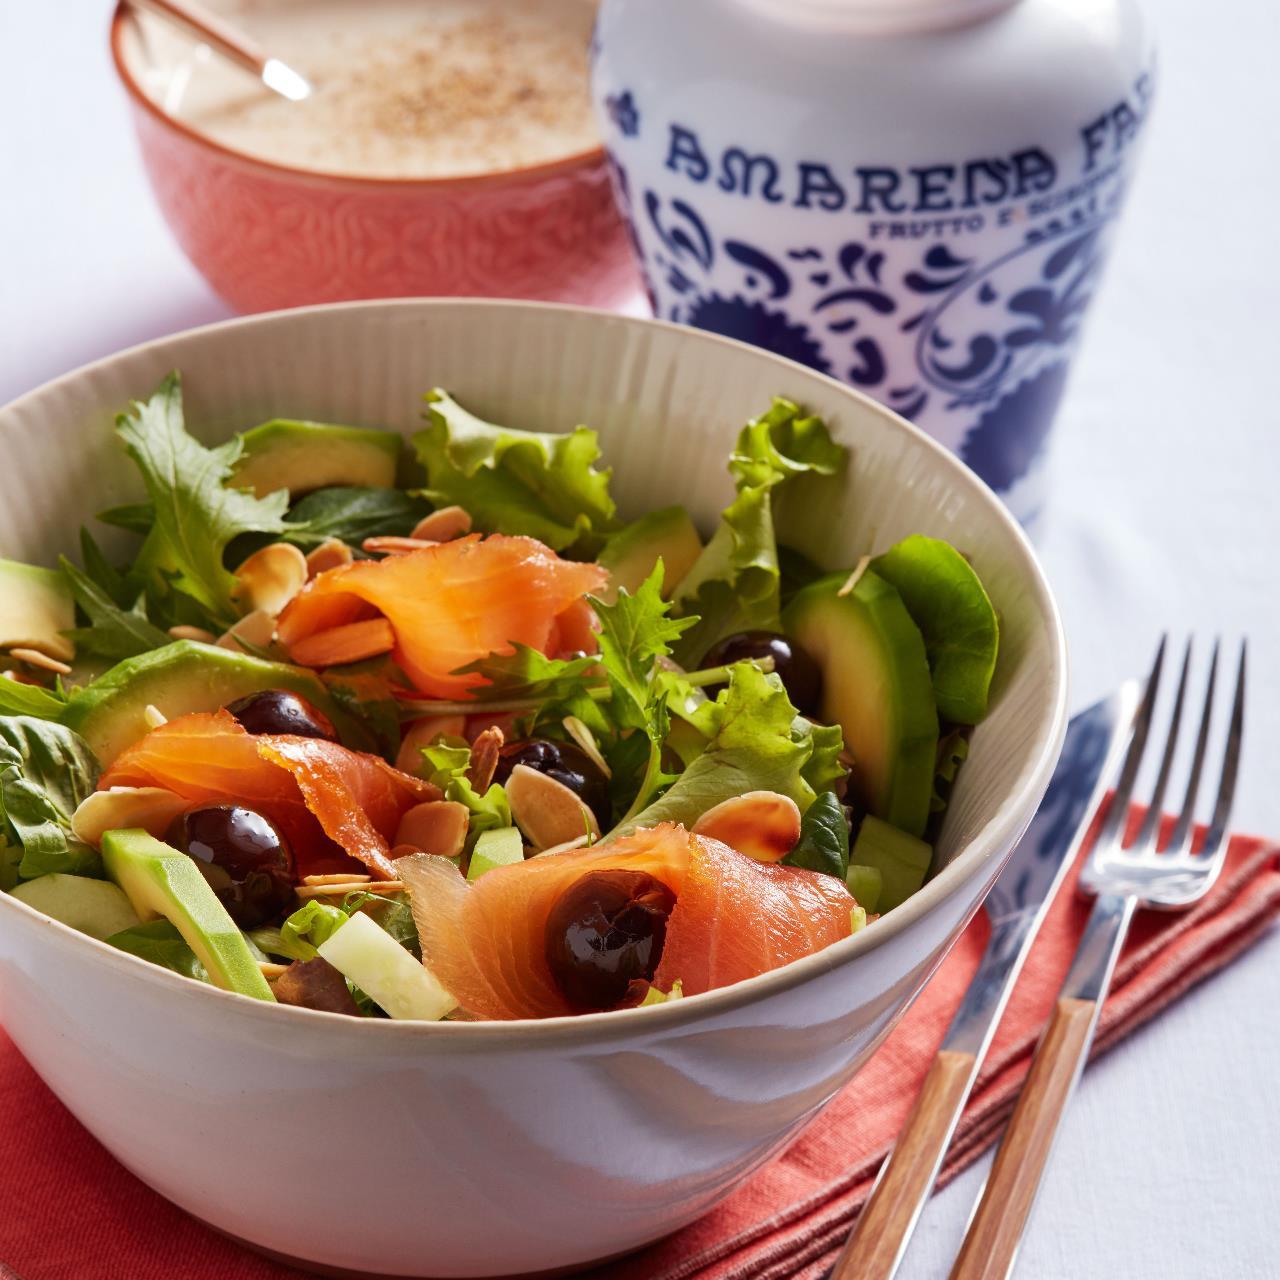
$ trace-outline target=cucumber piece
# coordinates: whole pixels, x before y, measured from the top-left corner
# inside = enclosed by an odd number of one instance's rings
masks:
[[[883,877],[879,867],[862,864],[851,864],[846,875],[846,885],[858,904],[870,913],[876,913],[883,888]]]
[[[18,884],[11,892],[14,897],[60,922],[100,940],[106,940],[116,933],[138,925],[140,920],[127,895],[114,883],[70,874],[52,873]]]
[[[524,861],[523,839],[519,830],[513,826],[484,832],[479,835],[472,853],[467,873],[467,881],[474,881],[486,872],[500,866],[510,865]]]
[[[318,954],[375,1001],[392,1019],[438,1021],[457,1006],[457,1002],[419,961],[364,913],[357,912],[318,948]]]
[[[851,871],[855,866],[878,870],[881,878],[881,889],[876,906],[881,914],[891,910],[919,890],[925,879],[932,857],[932,848],[927,843],[869,814],[864,820],[850,855]]]

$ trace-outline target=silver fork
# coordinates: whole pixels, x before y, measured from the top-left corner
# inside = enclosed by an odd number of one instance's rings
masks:
[[[1117,787],[1080,880],[1081,892],[1096,899],[1085,929],[951,1272],[951,1280],[1002,1280],[1010,1274],[1061,1120],[1087,1057],[1117,959],[1136,909],[1183,910],[1206,895],[1226,861],[1228,823],[1235,792],[1243,730],[1247,646],[1242,641],[1234,698],[1223,753],[1220,780],[1206,834],[1198,850],[1193,849],[1194,815],[1207,753],[1220,650],[1216,642],[1182,808],[1165,848],[1158,847],[1162,809],[1174,762],[1188,682],[1192,643],[1186,647],[1164,749],[1147,814],[1133,843],[1124,845],[1126,822],[1140,765],[1150,736],[1167,642],[1161,639]]]

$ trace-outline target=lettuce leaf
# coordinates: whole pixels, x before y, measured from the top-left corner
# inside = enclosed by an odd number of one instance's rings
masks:
[[[746,629],[780,630],[780,572],[774,501],[789,484],[804,476],[834,477],[843,469],[847,451],[832,440],[821,418],[804,415],[795,403],[778,397],[767,413],[745,424],[728,464],[738,492],[733,502],[724,510],[719,526],[676,592],[677,613],[699,616],[699,624],[687,633],[675,651],[677,661],[690,668],[722,637]]]
[[[147,619],[144,595],[140,594],[129,609],[123,608],[101,587],[65,557],[60,557],[60,566],[70,585],[75,602],[87,618],[89,625],[69,632],[79,655],[94,654],[115,661],[134,656],[171,643],[173,638]]]
[[[596,433],[581,425],[568,434],[530,432],[485,422],[462,407],[445,391],[437,389],[427,393],[427,427],[415,435],[412,442],[429,478],[425,495],[438,505],[458,504],[466,507],[478,529],[534,537],[559,551],[616,527],[615,505],[609,494],[610,470],[594,466],[600,456]]]
[[[95,790],[100,770],[96,758],[82,738],[60,725],[26,716],[0,716],[0,813],[6,841],[23,848],[17,874],[24,880],[54,872],[89,875],[100,875],[101,863],[98,853],[71,834],[70,818],[83,799]]]
[[[68,701],[67,696],[61,689],[51,689],[18,681],[6,675],[0,675],[0,716],[19,716],[45,720],[58,720],[64,712]]]
[[[338,906],[313,898],[290,915],[281,926],[277,938],[254,935],[256,941],[266,951],[290,959],[307,961],[315,958],[318,953],[317,948],[345,923],[349,914]]]
[[[626,819],[610,834],[611,838],[665,821],[679,822],[691,827],[701,815],[724,800],[752,790],[771,790],[790,796],[804,812],[816,798],[815,782],[842,772],[837,761],[839,730],[814,725],[795,711],[777,675],[764,673],[746,661],[730,668],[729,684],[715,700],[701,703],[684,719],[709,735],[706,747],[662,795]]]
[[[492,783],[483,794],[477,792],[466,776],[471,760],[471,747],[462,739],[445,739],[421,749],[426,766],[424,776],[444,793],[445,799],[464,804],[470,812],[466,849],[469,854],[481,832],[513,826],[509,805],[504,788],[499,783]]]
[[[234,622],[239,613],[230,596],[236,581],[224,564],[224,550],[233,539],[246,532],[281,534],[287,530],[283,517],[288,506],[288,493],[284,489],[259,500],[248,490],[225,487],[243,447],[238,437],[214,449],[206,448],[187,432],[183,419],[181,386],[177,372],[169,375],[149,400],[137,403],[117,418],[117,432],[142,475],[152,508],[152,520],[137,559],[137,567],[158,594],[180,593],[194,602],[210,629],[220,630]]]

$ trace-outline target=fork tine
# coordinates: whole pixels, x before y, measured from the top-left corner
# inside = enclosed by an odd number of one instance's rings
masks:
[[[1155,850],[1163,813],[1164,797],[1166,792],[1179,738],[1193,644],[1189,637],[1185,649],[1165,747],[1158,774],[1143,823],[1133,846],[1134,852],[1146,852]]]
[[[1247,654],[1247,641],[1242,640],[1232,712],[1223,761],[1221,778],[1213,812],[1201,851],[1201,857],[1213,859],[1216,864],[1212,873],[1215,877],[1225,856],[1227,828],[1234,800],[1243,733]]]
[[[1095,842],[1095,848],[1102,848],[1120,832],[1127,817],[1137,775],[1150,731],[1168,637],[1166,633],[1161,638],[1138,710],[1135,716],[1133,734],[1114,793]]]
[[[1191,832],[1202,773],[1205,760],[1214,704],[1220,651],[1220,643],[1216,638],[1211,657],[1205,699],[1183,806],[1169,840],[1166,852],[1173,854],[1182,854],[1189,850],[1191,843]]]

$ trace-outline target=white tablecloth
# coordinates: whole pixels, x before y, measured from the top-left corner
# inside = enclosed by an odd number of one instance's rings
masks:
[[[1164,0],[1161,9],[1162,82],[1143,169],[1058,427],[1054,503],[1042,550],[1066,618],[1073,655],[1073,704],[1080,707],[1146,666],[1160,628],[1252,637],[1248,740],[1236,825],[1280,834],[1280,795],[1272,746],[1280,737],[1280,451],[1275,393],[1280,355],[1275,128],[1280,119],[1280,10],[1269,0],[1206,7],[1200,0]],[[1280,1275],[1280,1114],[1273,1074],[1280,1065],[1280,931],[1089,1070],[1074,1107],[1020,1263],[1020,1275],[1044,1277],[1259,1277]],[[150,197],[106,49],[107,0],[0,0],[0,403],[95,356],[229,314],[174,245]],[[938,1195],[924,1216],[904,1273],[913,1278],[945,1275],[986,1164]]]

